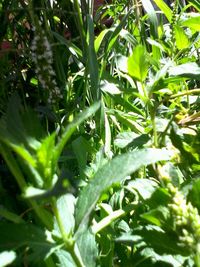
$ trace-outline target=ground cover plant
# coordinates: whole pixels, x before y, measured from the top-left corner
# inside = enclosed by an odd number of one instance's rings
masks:
[[[101,1],[83,0],[66,1],[30,0],[26,1],[2,0],[0,6],[0,156],[0,266],[93,267],[98,266],[143,267],[147,266],[184,267],[200,266],[200,131],[199,87],[200,81],[200,5],[198,0],[181,1],[175,0],[168,6],[164,0],[105,1],[104,6]]]

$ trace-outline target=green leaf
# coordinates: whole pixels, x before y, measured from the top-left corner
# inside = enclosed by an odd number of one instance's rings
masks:
[[[39,172],[41,177],[43,177],[44,182],[46,187],[50,187],[52,180],[53,172],[56,171],[52,169],[52,163],[54,150],[55,144],[55,133],[54,133],[49,136],[48,136],[43,140],[41,141],[41,145],[37,150],[37,168]]]
[[[144,10],[145,10],[149,17],[150,25],[150,32],[151,36],[153,36],[155,40],[157,37],[158,32],[157,34],[158,22],[157,17],[153,4],[152,6],[152,1],[148,0],[141,0]]]
[[[155,225],[160,226],[161,226],[166,223],[167,219],[168,217],[169,219],[169,211],[167,207],[160,206],[159,205],[156,209],[152,210],[141,215],[142,218]]]
[[[200,68],[198,64],[194,62],[189,62],[191,63],[187,63],[176,66],[169,69],[169,75],[172,76],[180,76],[182,77],[195,79],[200,80]]]
[[[137,179],[133,181],[131,181],[129,182],[127,187],[131,187],[129,188],[134,189],[137,191],[138,191],[139,195],[145,200],[150,198],[157,188],[159,184],[154,181],[147,179]]]
[[[199,15],[194,17],[193,17],[186,20],[182,23],[182,26],[185,26],[191,28],[191,29],[196,31],[200,31],[200,17]]]
[[[147,75],[148,71],[148,67],[149,65],[147,59],[147,54],[144,46],[143,45],[139,45],[134,48],[133,53],[128,59],[128,73],[133,77],[142,82],[144,81]]]
[[[129,17],[129,11],[120,21],[120,22],[112,33],[109,39],[107,48],[106,49],[106,54],[111,51],[111,50],[117,41],[118,37],[124,26],[127,20],[128,15]]]
[[[133,132],[123,132],[119,134],[118,134],[115,140],[114,139],[114,143],[117,147],[121,148],[130,147],[134,148],[141,147],[146,143],[149,141],[149,136],[146,134],[144,134],[140,135]]]
[[[178,235],[174,233],[169,232],[169,233],[163,231],[160,227],[156,226],[148,225],[149,226],[142,227],[139,229],[134,231],[134,234],[141,236],[144,242],[146,243],[147,247],[153,248],[157,254],[161,255],[163,254],[180,255],[186,256],[190,255],[190,251],[186,247],[182,247],[178,245],[179,243]]]
[[[112,83],[105,80],[102,80],[100,86],[102,91],[106,93],[107,93],[114,95],[123,93],[119,90],[119,89],[115,83]]]
[[[79,196],[75,212],[76,228],[79,231],[85,228],[88,223],[89,217],[102,193],[110,187],[114,183],[120,182],[126,177],[131,174],[142,166],[152,164],[158,161],[163,160],[169,160],[170,156],[168,151],[159,149],[145,149],[137,151],[129,152],[125,154],[118,156],[106,164],[101,168],[97,172],[93,179],[82,191]]]
[[[93,234],[88,230],[78,237],[77,243],[81,256],[82,259],[85,266],[96,267],[96,262],[98,255],[98,249],[97,244],[95,240],[95,235]]]
[[[75,197],[71,194],[66,194],[60,197],[59,197],[56,203],[58,211],[58,215],[60,218],[61,223],[62,221],[63,230],[64,230],[66,235],[68,236],[72,234],[74,229],[75,222],[74,217],[74,213]]]
[[[171,22],[172,16],[172,11],[168,5],[162,0],[154,0],[155,3],[160,9],[164,14],[168,20],[170,22]]]
[[[55,266],[62,267],[77,267],[72,258],[70,254],[66,251],[62,249],[59,249],[59,250],[55,252],[55,255],[57,256],[59,263]]]
[[[31,224],[17,224],[1,222],[0,225],[0,250],[16,249],[23,246],[28,246],[32,248],[34,253],[38,256],[38,257],[43,258],[48,255],[52,248],[56,246],[52,239],[50,238],[44,230]]]
[[[191,189],[190,188],[188,197],[190,201],[191,201],[194,206],[196,206],[200,211],[200,179],[195,180],[192,184]]]
[[[98,52],[102,42],[103,42],[103,40],[107,34],[107,33],[111,31],[111,29],[104,29],[104,31],[103,29],[95,40],[94,46],[95,48],[96,54]]]
[[[80,177],[82,179],[86,178],[85,177],[85,171],[87,163],[88,157],[88,153],[91,153],[92,149],[92,146],[91,148],[90,144],[84,137],[80,136],[72,142],[72,146],[74,153],[76,156],[78,162]]]
[[[189,40],[183,28],[177,25],[175,27],[175,36],[177,48],[180,50],[188,48],[188,47],[190,44]]]
[[[11,264],[16,258],[16,253],[13,251],[5,251],[1,253],[0,254],[0,267],[4,267]]]

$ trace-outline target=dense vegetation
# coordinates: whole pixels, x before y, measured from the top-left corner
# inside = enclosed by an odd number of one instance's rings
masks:
[[[58,0],[29,0],[25,1],[1,0],[0,5],[0,172],[0,266],[93,267],[130,267],[161,266],[170,267],[200,267],[200,97],[200,4],[198,0],[189,0],[185,7],[177,0],[169,7],[163,0],[143,0],[139,1],[115,0],[104,5],[94,6],[94,0]]]

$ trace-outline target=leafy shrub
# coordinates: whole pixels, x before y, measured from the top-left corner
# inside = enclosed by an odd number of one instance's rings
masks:
[[[200,207],[199,150],[200,140],[199,79],[200,75],[199,58],[199,15],[200,7],[198,1],[192,0],[183,8],[177,0],[173,6],[167,6],[164,0],[154,0],[154,6],[149,0],[141,1],[142,7],[137,0],[132,6],[128,1],[115,1],[99,7],[93,14],[93,1],[57,1],[20,1],[4,0],[0,5],[0,20],[2,25],[0,35],[1,48],[0,55],[1,64],[0,81],[1,87],[0,152],[1,156],[0,175],[0,266],[60,266],[64,267],[121,266],[200,266]],[[112,25],[102,24],[108,18]]]

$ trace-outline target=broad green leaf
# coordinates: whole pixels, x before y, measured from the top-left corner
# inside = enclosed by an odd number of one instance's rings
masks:
[[[175,36],[177,48],[180,50],[188,48],[188,47],[190,44],[189,40],[183,28],[177,25],[175,27]]]
[[[155,149],[145,149],[137,151],[129,152],[118,156],[106,164],[101,168],[97,172],[93,179],[81,192],[79,196],[75,211],[76,229],[79,229],[79,231],[87,226],[89,217],[102,193],[110,187],[114,183],[120,182],[126,177],[131,174],[142,166],[152,164],[158,161],[163,160],[169,160],[170,158],[169,152],[165,150]]]
[[[153,193],[154,193],[158,186],[158,182],[157,184],[155,181],[147,179],[137,179],[133,181],[130,181],[127,186],[128,187],[129,187],[138,191],[139,195],[145,200],[150,198]]]
[[[45,138],[45,139],[41,141],[41,145],[38,149],[36,153],[37,153],[37,168],[40,174],[43,179],[46,186],[47,187],[49,187],[51,184],[52,177],[53,173],[51,172],[56,171],[52,169],[52,163],[55,144],[55,133],[53,133]]]
[[[149,138],[147,134],[144,134],[140,135],[133,132],[123,132],[119,134],[118,134],[115,140],[114,139],[114,143],[117,147],[122,148],[124,148],[128,146],[131,147],[140,147],[146,143],[148,142]]]
[[[136,133],[140,134],[144,132],[144,128],[139,124],[140,123],[136,121],[135,116],[128,115],[123,112],[121,112],[118,110],[117,109],[115,115],[120,122],[131,130],[136,132]]]
[[[191,254],[190,253],[189,248],[180,246],[179,247],[179,243],[178,234],[171,232],[164,232],[160,227],[151,225],[147,225],[149,226],[142,227],[138,230],[133,231],[138,237],[138,235],[142,237],[143,241],[146,243],[147,247],[153,248],[157,254],[158,253],[160,255],[164,254],[179,255],[187,256]]]
[[[28,246],[32,248],[34,252],[41,256],[41,251],[44,257],[49,253],[52,248],[56,246],[54,242],[47,234],[44,230],[32,224],[17,224],[2,222],[0,222],[0,250],[4,249],[8,250],[9,249],[15,249],[24,246]]]
[[[60,197],[59,197],[56,203],[58,212],[58,215],[62,223],[62,227],[65,232],[66,236],[68,236],[72,235],[75,223],[74,216],[75,197],[71,194],[66,194]]]
[[[176,255],[162,254],[161,255],[155,252],[154,249],[147,247],[149,248],[144,248],[141,252],[142,257],[144,255],[145,258],[151,259],[151,263],[147,264],[145,267],[147,267],[150,265],[152,266],[152,264],[156,266],[169,267],[181,267],[185,266],[184,263],[187,258],[180,255]],[[141,260],[141,264],[138,265],[138,267],[144,267],[142,262]],[[193,267],[189,265],[188,265],[187,267]]]
[[[95,235],[93,234],[88,230],[78,237],[80,238],[77,239],[77,243],[81,256],[81,257],[85,266],[95,267],[97,266],[96,263],[98,255],[98,249],[97,244],[95,240]]]
[[[143,45],[139,45],[134,48],[133,53],[128,59],[128,74],[140,81],[143,82],[146,78],[148,71],[149,64],[147,60],[147,55],[145,47]]]
[[[74,262],[70,254],[66,251],[62,249],[60,249],[56,251],[55,254],[57,256],[58,260],[59,263],[55,266],[62,267],[77,267],[77,266]]]
[[[189,62],[191,63],[187,63],[172,67],[169,70],[169,75],[172,76],[179,76],[187,78],[195,79],[200,80],[200,67],[197,63],[193,62]]]
[[[0,254],[0,267],[4,267],[9,265],[15,260],[17,256],[15,252],[13,251],[5,251],[1,253]]]
[[[185,26],[191,28],[191,29],[196,31],[200,31],[200,16],[196,16],[188,19],[183,22],[182,21],[182,26]]]

